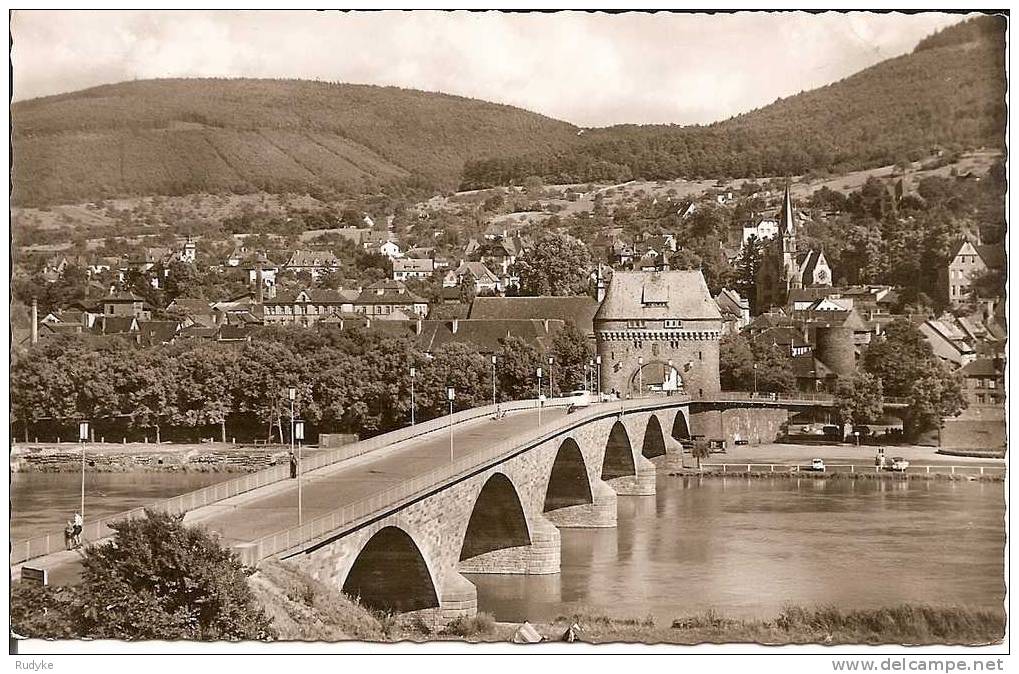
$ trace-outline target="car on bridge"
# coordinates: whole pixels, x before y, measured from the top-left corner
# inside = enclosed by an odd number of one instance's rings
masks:
[[[811,462],[810,470],[817,472],[825,472],[826,468],[824,462],[821,458],[814,458]]]
[[[587,407],[593,402],[597,402],[597,396],[586,390],[575,390],[564,395],[564,399],[568,400],[571,406],[576,408]]]

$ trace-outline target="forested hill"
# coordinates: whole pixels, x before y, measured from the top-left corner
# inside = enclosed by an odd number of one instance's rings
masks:
[[[1005,125],[1004,18],[986,15],[957,24],[924,39],[912,53],[882,62],[836,83],[778,101],[766,107],[708,126],[620,126],[586,131],[581,144],[559,152],[539,151],[516,157],[494,156],[466,164],[462,186],[468,188],[517,182],[532,174],[553,182],[581,182],[607,180],[798,175],[813,171],[841,172],[927,156],[934,147],[947,150],[1003,146]]]
[[[78,202],[106,197],[220,191],[292,191],[357,195],[390,184],[416,186],[431,190],[456,187],[465,159],[482,156],[509,156],[535,150],[558,149],[576,140],[575,126],[517,108],[448,95],[395,88],[289,80],[179,79],[134,81],[14,103],[14,202],[20,206]]]

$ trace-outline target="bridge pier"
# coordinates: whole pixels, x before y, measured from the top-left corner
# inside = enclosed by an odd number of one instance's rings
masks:
[[[617,495],[634,495],[639,496],[656,494],[656,466],[651,460],[637,453],[635,457],[635,466],[636,474],[613,478],[607,481]]]
[[[560,572],[561,547],[559,529],[541,514],[534,514],[531,521],[530,544],[493,550],[467,559],[460,560],[456,568],[460,573],[483,574],[512,574],[531,575],[552,574]]]
[[[431,611],[437,615],[437,620],[433,621],[433,626],[438,627],[444,626],[459,617],[473,617],[477,612],[477,591],[475,586],[457,570],[447,567],[441,573],[437,582],[437,590],[439,606],[437,611]]]
[[[599,479],[591,479],[591,502],[563,507],[544,512],[545,517],[559,528],[590,528],[613,527],[617,525],[617,498],[616,491],[607,483]]]

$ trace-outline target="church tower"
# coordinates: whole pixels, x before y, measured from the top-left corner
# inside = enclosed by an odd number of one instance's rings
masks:
[[[798,288],[802,285],[797,258],[795,227],[789,184],[785,189],[783,203],[779,216],[779,228],[782,236],[781,243],[782,261],[787,290],[793,288]]]

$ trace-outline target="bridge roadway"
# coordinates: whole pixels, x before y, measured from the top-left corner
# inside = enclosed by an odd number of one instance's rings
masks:
[[[324,467],[304,475],[301,481],[302,520],[308,521],[369,497],[392,486],[450,463],[449,428],[443,428],[413,439],[404,441],[393,447]],[[184,521],[189,524],[199,524],[218,534],[226,546],[248,542],[298,525],[298,480],[285,480],[187,512]],[[454,425],[453,458],[458,461],[473,455],[497,443],[538,425],[538,410],[510,412],[498,420],[487,417]],[[62,551],[27,561],[25,565],[48,570],[50,584],[74,583],[80,581],[80,558],[76,552]],[[541,410],[542,425],[563,418],[566,410],[561,407]],[[20,565],[13,570],[20,577]]]

